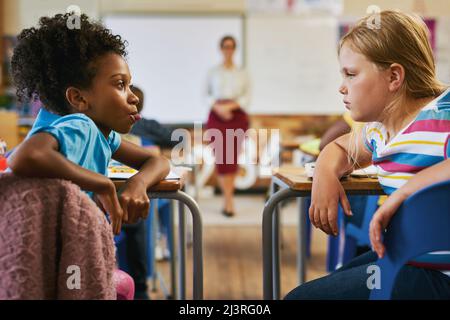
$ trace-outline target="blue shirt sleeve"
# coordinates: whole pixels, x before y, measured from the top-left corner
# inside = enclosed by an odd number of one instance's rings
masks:
[[[74,115],[70,115],[61,118],[49,126],[44,126],[38,129],[35,133],[42,132],[46,132],[52,135],[58,141],[60,153],[70,160],[76,163],[80,163],[81,159],[86,156],[82,150],[92,142],[95,138],[96,133],[93,129],[92,125],[95,125],[86,118]]]
[[[113,154],[117,151],[120,146],[121,142],[121,136],[117,132],[113,131],[112,130],[108,138],[108,142],[112,153]]]

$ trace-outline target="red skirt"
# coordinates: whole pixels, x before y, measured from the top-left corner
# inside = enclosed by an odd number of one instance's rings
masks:
[[[231,145],[227,144],[226,131],[228,129],[242,129],[244,132],[248,130],[249,124],[248,114],[241,109],[233,110],[233,116],[231,120],[226,121],[222,120],[212,109],[209,115],[208,120],[206,125],[207,129],[218,129],[222,135],[222,139],[213,139],[212,144],[214,150],[216,162],[216,168],[219,175],[238,173],[238,156],[242,148],[242,141],[238,141],[237,137],[234,137],[234,143]]]

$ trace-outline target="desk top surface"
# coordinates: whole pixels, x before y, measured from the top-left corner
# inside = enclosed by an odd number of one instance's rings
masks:
[[[273,175],[288,185],[291,189],[299,191],[311,191],[312,187],[312,179],[308,178],[303,167],[293,166],[286,166],[275,169]],[[381,192],[383,191],[381,186],[376,178],[362,177],[357,177],[349,176],[341,179],[342,186],[344,187],[344,190],[351,191],[374,191]]]
[[[159,183],[148,189],[149,192],[170,192],[177,191],[183,189],[188,174],[188,170],[184,170],[177,172],[179,174],[180,178],[181,179],[173,180],[163,180],[159,182]],[[115,183],[116,188],[120,188],[121,187],[125,184],[127,180],[125,179],[113,179],[114,185]]]

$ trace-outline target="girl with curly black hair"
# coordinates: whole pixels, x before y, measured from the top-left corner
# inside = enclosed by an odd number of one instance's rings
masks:
[[[12,60],[13,79],[17,88],[17,94],[20,100],[40,99],[45,107],[40,111],[35,123],[27,138],[8,159],[8,165],[15,174],[30,177],[60,178],[72,181],[90,194],[105,211],[109,212],[114,233],[119,234],[122,223],[134,223],[141,217],[145,218],[149,210],[149,201],[146,189],[163,179],[169,173],[169,163],[166,158],[154,156],[151,152],[125,141],[121,141],[119,133],[127,133],[140,118],[137,110],[138,98],[131,90],[131,76],[126,60],[125,41],[98,23],[91,22],[86,15],[79,16],[80,28],[70,28],[67,20],[73,17],[70,13],[41,18],[38,27],[23,30],[19,36]],[[111,157],[140,171],[130,179],[117,195],[115,186],[110,179],[106,177],[107,167]]]

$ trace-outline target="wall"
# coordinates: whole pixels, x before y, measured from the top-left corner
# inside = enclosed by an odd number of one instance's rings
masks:
[[[243,13],[245,10],[245,0],[158,0],[136,1],[97,0],[99,3],[100,9],[102,13],[127,13],[146,12],[183,13]]]
[[[79,5],[83,11],[94,18],[98,18],[107,13],[190,13],[246,13],[246,0],[124,0],[120,1],[116,0],[4,0],[4,17],[0,17],[0,24],[2,20],[6,34],[16,34],[23,28],[36,24],[38,17],[64,11],[71,4]],[[393,9],[397,8],[406,11],[416,11],[431,17],[450,16],[450,6],[447,0],[352,0],[343,0],[343,16],[361,16],[365,14],[367,7],[374,4],[383,9]]]
[[[243,13],[245,10],[245,0],[139,0],[126,0],[122,1],[114,0],[3,0],[5,3],[5,12],[4,16],[0,18],[5,28],[5,33],[11,35],[19,33],[22,29],[36,24],[39,17],[66,11],[67,7],[71,5],[78,5],[84,13],[88,14],[91,18],[98,19],[102,14],[117,13],[198,13]]]
[[[344,15],[355,16],[360,16],[364,14],[369,5],[378,5],[382,10],[389,9],[397,9],[408,12],[412,12],[413,11],[429,17],[433,17],[450,16],[450,6],[448,0],[398,0],[394,1],[390,0],[344,0]]]

